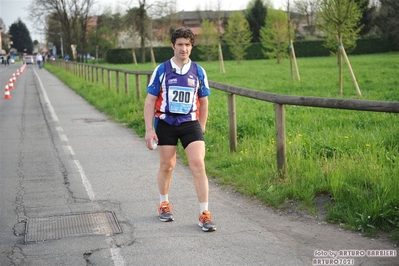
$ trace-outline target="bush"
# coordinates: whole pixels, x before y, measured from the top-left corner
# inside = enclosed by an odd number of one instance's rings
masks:
[[[357,41],[357,45],[355,49],[350,53],[353,54],[359,54],[357,55],[363,54],[384,53],[397,50],[395,47],[394,43],[383,40],[384,39],[373,37],[375,38],[368,38],[360,39]]]
[[[106,55],[106,62],[116,64],[129,64],[133,63],[132,53],[127,49],[111,49],[110,51],[109,49]]]

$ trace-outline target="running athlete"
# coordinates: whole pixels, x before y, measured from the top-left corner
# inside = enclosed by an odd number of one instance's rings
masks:
[[[205,150],[204,136],[208,111],[208,96],[210,92],[206,73],[204,69],[189,58],[194,42],[194,34],[189,28],[184,27],[176,30],[171,36],[171,46],[174,51],[174,56],[169,60],[157,66],[154,71],[147,89],[147,95],[144,107],[144,115],[146,131],[145,138],[147,149],[154,150],[153,142],[157,144],[160,162],[157,178],[160,197],[160,203],[158,209],[159,219],[164,222],[169,222],[174,220],[168,197],[172,178],[172,172],[176,164],[176,149],[179,139],[184,148],[193,177],[200,208],[199,220],[198,225],[206,232],[216,231],[216,227],[212,220],[208,206],[209,186],[204,164]]]

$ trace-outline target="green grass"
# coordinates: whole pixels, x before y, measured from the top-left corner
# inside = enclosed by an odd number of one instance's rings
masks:
[[[267,204],[278,208],[293,200],[313,214],[317,213],[315,204],[317,196],[329,194],[331,198],[326,218],[329,222],[342,224],[345,228],[362,232],[374,236],[379,230],[390,233],[394,242],[398,242],[399,228],[399,123],[397,114],[290,106],[286,107],[287,156],[288,176],[280,178],[276,169],[275,124],[273,104],[242,97],[236,97],[238,149],[234,154],[229,151],[227,101],[226,93],[212,89],[206,139],[206,162],[208,175],[221,184],[228,186],[245,195],[258,198]],[[199,62],[207,71],[210,80],[246,88],[281,94],[338,98],[338,68],[334,57],[320,58],[298,58],[298,65],[301,77],[301,82],[291,80],[288,59],[280,65],[270,60],[243,61],[240,65],[233,61],[225,62],[226,74],[218,73],[218,62]],[[345,63],[343,98],[391,101],[399,100],[399,53],[350,56],[350,60],[363,97],[358,96]],[[144,133],[143,99],[137,100],[133,92],[127,97],[122,91],[118,93],[101,86],[87,83],[57,68],[45,66],[100,110],[133,128],[142,137]],[[110,65],[110,67],[137,70],[153,70],[152,64],[137,65]],[[180,158],[186,161],[182,151],[179,147]],[[142,86],[141,92],[144,98],[146,89]]]

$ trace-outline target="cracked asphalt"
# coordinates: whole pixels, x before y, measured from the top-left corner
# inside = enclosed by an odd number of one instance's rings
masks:
[[[304,215],[287,215],[268,208],[259,203],[221,187],[210,178],[210,207],[214,220],[218,226],[218,232],[205,233],[196,225],[198,217],[198,206],[193,183],[189,170],[184,164],[177,164],[169,198],[174,209],[175,222],[163,223],[157,219],[158,195],[156,181],[158,154],[145,148],[144,141],[131,130],[119,123],[113,122],[44,69],[39,70],[36,65],[29,65],[14,85],[15,89],[10,91],[12,99],[0,99],[0,266],[29,265],[35,266],[60,265],[74,266],[85,265],[203,265],[325,265],[330,262],[334,265],[392,266],[399,265],[398,255],[381,257],[359,256],[333,257],[334,252],[349,250],[369,251],[376,250],[397,252],[398,248],[384,238],[371,239],[326,223],[317,218]],[[93,213],[113,210],[123,233],[113,235],[81,235],[37,242],[25,242],[26,223],[34,217],[48,217],[82,213]],[[1,85],[22,65],[0,66]]]

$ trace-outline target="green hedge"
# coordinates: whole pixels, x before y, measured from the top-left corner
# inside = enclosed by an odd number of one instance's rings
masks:
[[[353,54],[363,54],[382,53],[389,52],[398,50],[394,43],[392,42],[387,41],[380,38],[368,38],[366,39],[360,39],[357,41],[357,45],[355,49],[350,53]]]
[[[391,42],[386,41],[380,38],[366,38],[357,40],[357,44],[355,48],[351,51],[347,51],[348,54],[363,54],[382,53],[394,51],[396,50],[394,44]],[[324,40],[318,40],[316,41],[298,41],[294,43],[295,52],[297,57],[305,57],[322,56],[326,56],[330,54],[330,50],[324,47]]]
[[[119,64],[129,64],[133,62],[132,56],[128,49],[109,49],[106,55],[106,60],[108,63]]]
[[[360,54],[383,53],[393,51],[397,51],[394,44],[379,38],[368,38],[364,39],[358,39],[356,48],[352,51],[347,51],[348,54]],[[324,40],[316,40],[314,41],[298,41],[294,42],[294,46],[296,57],[306,57],[329,56],[331,52],[324,45]],[[132,49],[112,49],[107,52],[106,60],[108,63],[121,64],[129,64],[133,63]],[[262,49],[262,43],[253,43],[246,51],[246,55],[245,59],[248,60],[265,59]],[[166,47],[154,47],[153,49],[155,58],[157,62],[163,62],[169,59],[173,56],[173,50],[168,46]],[[234,60],[228,45],[222,45],[223,56],[224,60]],[[194,61],[200,61],[200,53],[198,46],[194,46],[190,58]],[[150,48],[145,48],[146,62],[151,61]],[[136,48],[136,57],[138,62],[141,62],[141,48]]]
[[[325,56],[329,56],[331,52],[324,45],[324,40],[317,40],[315,41],[298,41],[294,42],[294,48],[296,57],[306,57]]]

